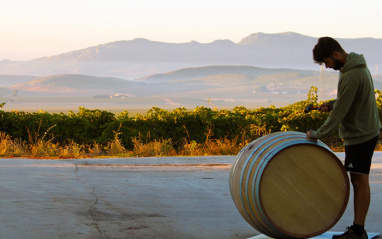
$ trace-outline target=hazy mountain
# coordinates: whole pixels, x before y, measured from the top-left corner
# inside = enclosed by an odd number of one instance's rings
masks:
[[[227,107],[244,106],[252,108],[273,104],[279,106],[304,100],[311,86],[318,86],[321,99],[328,99],[335,98],[338,73],[287,69],[273,69],[245,66],[205,66],[201,67],[186,68],[141,78],[133,81],[110,77],[102,77],[73,74],[66,74],[43,77],[6,87],[0,88],[0,102],[7,102],[4,110],[41,109],[45,110],[60,109],[74,110],[80,106],[91,108],[120,109],[143,108],[147,109],[156,106],[164,108],[184,107],[191,108],[202,105],[212,104],[217,107]]]
[[[158,83],[159,82],[165,82],[180,81],[187,80],[212,76],[229,74],[244,75],[250,78],[254,78],[260,76],[279,73],[296,72],[310,74],[308,75],[316,74],[320,74],[314,71],[306,71],[290,69],[286,69],[274,68],[275,69],[268,68],[264,68],[249,66],[205,66],[207,67],[202,67],[186,68],[161,74],[156,74],[144,77],[137,79],[138,81]]]
[[[54,75],[35,79],[25,82],[6,87],[3,87],[13,91],[18,90],[18,97],[55,96],[83,96],[92,97],[98,94],[106,94],[110,96],[118,92],[129,90],[133,93],[135,88],[143,88],[148,84],[110,77],[101,77],[81,75],[62,74],[64,75]]]
[[[62,75],[55,75],[44,77],[39,78],[12,86],[13,88],[40,87],[44,86],[51,87],[63,87],[83,89],[118,89],[122,87],[128,87],[139,84],[139,83],[111,77],[99,77],[83,75],[77,75],[66,74]]]
[[[40,77],[36,76],[26,76],[8,75],[0,75],[0,87],[7,86],[8,86],[25,82],[38,78]]]
[[[269,34],[257,33],[246,37],[237,43],[227,40],[217,40],[213,42],[204,44],[196,42],[180,43],[169,43],[157,42],[144,39],[136,39],[128,41],[121,41],[104,44],[58,55],[41,58],[23,62],[18,62],[6,60],[0,61],[0,75],[34,75],[45,76],[61,74],[76,74],[100,76],[108,76],[129,79],[134,79],[150,75],[172,71],[182,68],[196,67],[212,65],[242,65],[273,68],[288,68],[310,70],[318,70],[319,66],[313,63],[311,50],[316,42],[316,38],[293,33]],[[382,39],[363,38],[361,39],[338,39],[347,51],[353,51],[364,54],[372,72],[376,74],[377,64],[382,65],[382,59],[378,51],[382,49]]]

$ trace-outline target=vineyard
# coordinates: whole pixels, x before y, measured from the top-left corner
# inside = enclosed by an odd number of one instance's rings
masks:
[[[213,107],[196,107],[193,111],[182,107],[169,111],[156,107],[151,108],[145,115],[138,115],[131,118],[126,110],[117,116],[112,113],[96,109],[92,110],[80,107],[78,113],[73,112],[56,114],[52,114],[45,112],[30,113],[13,111],[12,112],[0,111],[0,157],[32,157],[65,158],[115,156],[164,156],[187,155],[235,155],[245,145],[255,139],[272,132],[283,131],[294,131],[305,132],[309,129],[316,129],[323,124],[329,114],[316,111],[304,112],[305,107],[309,104],[318,105],[322,103],[318,101],[317,88],[312,87],[308,94],[307,99],[284,107],[277,108],[273,106],[266,108],[262,107],[254,110],[249,110],[244,107],[236,107],[232,110],[218,110]],[[342,141],[337,136],[337,132],[333,132],[331,136],[322,140],[337,152],[342,150]],[[376,90],[377,102],[381,119],[382,117],[382,98],[381,91]],[[0,104],[1,108],[5,104]]]

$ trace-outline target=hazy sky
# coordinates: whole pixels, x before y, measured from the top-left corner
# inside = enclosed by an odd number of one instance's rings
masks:
[[[261,32],[268,33],[294,32],[315,37],[326,35],[341,38],[358,38],[365,37],[382,38],[382,31],[380,27],[382,22],[382,0],[322,0],[318,1],[304,0],[151,0],[67,0],[63,1],[47,0],[0,0],[0,59],[21,60],[29,60],[40,57],[54,55],[114,41],[144,38],[155,41],[178,43],[195,40],[204,44],[219,39],[227,39],[238,42],[243,38],[253,33]]]

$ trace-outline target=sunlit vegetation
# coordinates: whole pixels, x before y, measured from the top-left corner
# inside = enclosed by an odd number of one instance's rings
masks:
[[[0,157],[62,158],[107,157],[121,157],[180,156],[226,155],[236,155],[241,148],[253,140],[272,132],[283,131],[294,131],[305,132],[309,129],[317,129],[326,119],[329,114],[316,111],[304,113],[305,106],[309,104],[318,105],[323,102],[318,101],[317,88],[311,87],[306,100],[283,107],[278,108],[273,106],[249,110],[244,107],[236,107],[232,110],[219,110],[201,106],[191,110],[182,107],[170,111],[154,107],[145,114],[131,117],[126,110],[118,115],[106,111],[85,109],[81,106],[77,114],[69,110],[69,114],[40,112],[31,113],[12,111],[13,112],[0,111]],[[337,137],[337,131],[330,136],[322,140],[335,151],[343,151],[342,141]],[[377,102],[381,119],[382,117],[382,91],[376,90]],[[381,148],[379,143],[377,150]],[[0,104],[1,108],[5,104]]]

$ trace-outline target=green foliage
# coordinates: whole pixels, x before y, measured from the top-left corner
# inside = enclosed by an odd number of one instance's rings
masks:
[[[145,115],[139,115],[131,118],[126,110],[116,117],[113,113],[96,109],[92,110],[80,107],[78,113],[69,112],[68,114],[50,114],[46,112],[29,113],[13,111],[12,112],[0,111],[0,132],[21,142],[37,143],[43,140],[59,144],[64,147],[71,145],[97,145],[95,151],[112,149],[119,152],[125,149],[134,151],[134,142],[144,144],[166,142],[175,150],[185,145],[201,145],[212,141],[225,140],[241,145],[271,132],[284,131],[294,131],[305,132],[310,129],[317,129],[323,124],[329,114],[311,110],[310,114],[303,111],[308,104],[317,106],[324,102],[318,102],[317,87],[312,87],[307,95],[307,99],[287,106],[278,108],[274,106],[266,108],[262,107],[254,110],[249,110],[242,106],[235,107],[232,111],[212,109],[204,106],[197,107],[193,110],[188,110],[183,107],[169,111],[156,107],[151,108]],[[377,103],[381,119],[382,117],[382,92],[376,89]],[[337,142],[336,131],[332,136],[324,140],[328,143]]]
[[[382,119],[382,92],[380,90],[376,89],[375,91],[376,97],[376,101],[379,113],[379,118]]]
[[[282,107],[280,113],[279,121],[282,126],[281,126],[280,130],[285,131],[292,131],[305,132],[311,129],[315,130],[319,128],[325,121],[328,117],[329,113],[320,112],[316,110],[311,111],[308,113],[304,112],[306,106],[310,104],[314,106],[318,106],[325,102],[318,102],[318,90],[316,87],[312,86],[307,96],[307,100],[298,102],[285,107]],[[322,140],[327,143],[331,140],[328,138]],[[332,136],[336,136],[336,132],[332,132]]]

